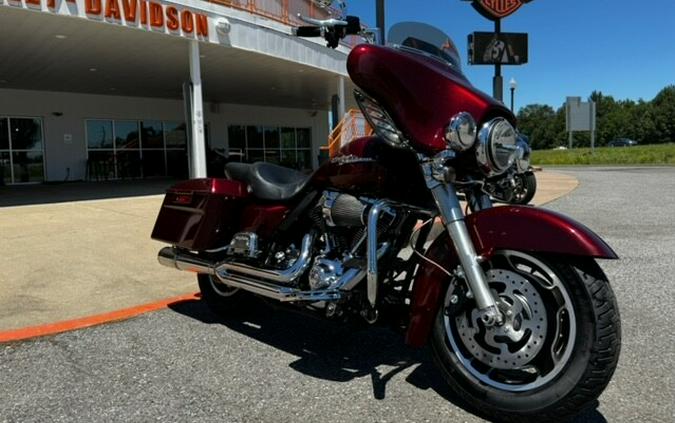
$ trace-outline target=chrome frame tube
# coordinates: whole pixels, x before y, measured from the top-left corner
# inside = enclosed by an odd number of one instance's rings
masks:
[[[379,219],[382,213],[387,211],[387,201],[378,201],[373,205],[368,213],[367,230],[367,295],[370,305],[374,308],[377,300],[378,286],[378,251],[377,228]]]

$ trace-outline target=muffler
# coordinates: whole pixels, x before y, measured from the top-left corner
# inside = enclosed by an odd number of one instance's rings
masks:
[[[165,247],[160,250],[158,254],[158,259],[159,263],[165,266],[183,271],[216,275],[215,268],[215,263],[206,260],[192,253],[181,251],[174,247]]]

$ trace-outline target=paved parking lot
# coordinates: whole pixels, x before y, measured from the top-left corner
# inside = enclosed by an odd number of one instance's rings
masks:
[[[400,335],[381,329],[356,333],[291,314],[271,314],[267,307],[253,304],[243,320],[219,321],[199,302],[190,302],[122,322],[30,341],[0,345],[0,421],[266,421],[273,422],[308,421],[346,422],[359,421],[459,421],[472,422],[481,420],[465,411],[446,389],[430,361],[428,351],[405,348]],[[675,213],[675,168],[646,168],[624,169],[599,168],[561,170],[578,178],[582,185],[571,194],[546,206],[568,214],[595,230],[611,244],[623,260],[602,263],[617,294],[623,323],[623,351],[615,378],[601,398],[598,408],[580,417],[578,422],[675,422],[675,336],[668,313],[675,307]]]

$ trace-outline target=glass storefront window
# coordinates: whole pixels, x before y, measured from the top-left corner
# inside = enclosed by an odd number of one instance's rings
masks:
[[[141,140],[143,149],[153,148],[157,148],[161,149],[164,148],[164,136],[163,129],[161,121],[141,121]]]
[[[167,162],[168,174],[173,177],[183,179],[187,178],[189,173],[188,164],[187,154],[185,150],[168,150],[166,158]]]
[[[142,156],[142,168],[144,177],[166,176],[165,163],[165,152],[162,150],[144,150]]]
[[[257,126],[247,126],[247,148],[251,149],[256,148],[260,148],[260,149],[264,148],[263,139],[263,127]]]
[[[115,121],[114,125],[115,141],[115,148],[119,150],[122,149],[139,149],[140,147],[139,128],[138,121]]]
[[[279,164],[280,164],[281,160],[281,153],[278,149],[276,150],[266,150],[265,153],[265,161],[270,163]]]
[[[279,149],[280,144],[279,137],[279,127],[265,127],[264,132],[265,149]]]
[[[44,179],[43,155],[41,151],[21,151],[21,152],[12,152],[13,171],[15,183],[40,182]]]
[[[229,150],[236,150],[242,153],[246,148],[246,127],[244,126],[233,125],[228,127],[228,132]]]
[[[113,151],[99,150],[93,150],[88,152],[88,175],[90,179],[113,179],[116,177],[115,168],[115,155]]]
[[[295,128],[281,128],[281,149],[296,149],[296,139]]]
[[[230,154],[242,152],[247,162],[264,161],[302,170],[308,170],[312,168],[311,128],[297,128],[285,127],[228,125],[229,150]]]
[[[312,157],[311,150],[298,150],[298,168],[301,169],[311,169],[312,167]]]
[[[0,117],[0,184],[22,183],[43,182],[44,176],[42,122],[40,118],[20,117]]]
[[[9,150],[9,134],[8,123],[6,118],[1,118],[0,116],[0,150]]]
[[[10,118],[10,129],[12,145],[12,150],[42,150],[42,135],[41,120],[32,118]]]
[[[297,152],[294,150],[281,150],[281,156],[280,165],[287,167],[293,168],[297,168]]]
[[[0,185],[12,183],[11,174],[11,170],[10,153],[8,152],[0,152]]]
[[[107,120],[94,119],[86,121],[88,153],[87,174],[90,179],[118,179],[169,176],[185,179],[188,175],[186,127],[184,123],[155,120]]]
[[[87,145],[89,149],[113,149],[113,128],[112,121],[106,120],[88,120],[86,126]]]
[[[164,128],[166,136],[166,144],[167,148],[187,147],[187,141],[186,128],[184,123],[168,122],[164,122]]]
[[[297,148],[304,148],[311,149],[311,128],[297,128]]]
[[[131,178],[138,178],[142,176],[141,171],[141,160],[140,151],[136,150],[118,150],[116,153],[116,161],[117,177],[122,179]]]

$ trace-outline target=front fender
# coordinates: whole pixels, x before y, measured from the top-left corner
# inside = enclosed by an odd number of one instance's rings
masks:
[[[478,254],[488,259],[495,251],[508,249],[517,251],[610,259],[618,259],[616,253],[597,235],[587,227],[561,214],[544,209],[524,206],[505,206],[487,209],[467,216],[465,220],[474,245]],[[445,288],[450,280],[450,276],[427,261],[422,261],[415,277],[409,326],[406,335],[406,343],[413,346],[421,346],[425,344],[440,306]],[[446,233],[442,233],[430,246],[425,256],[451,271],[459,264],[457,255]]]

